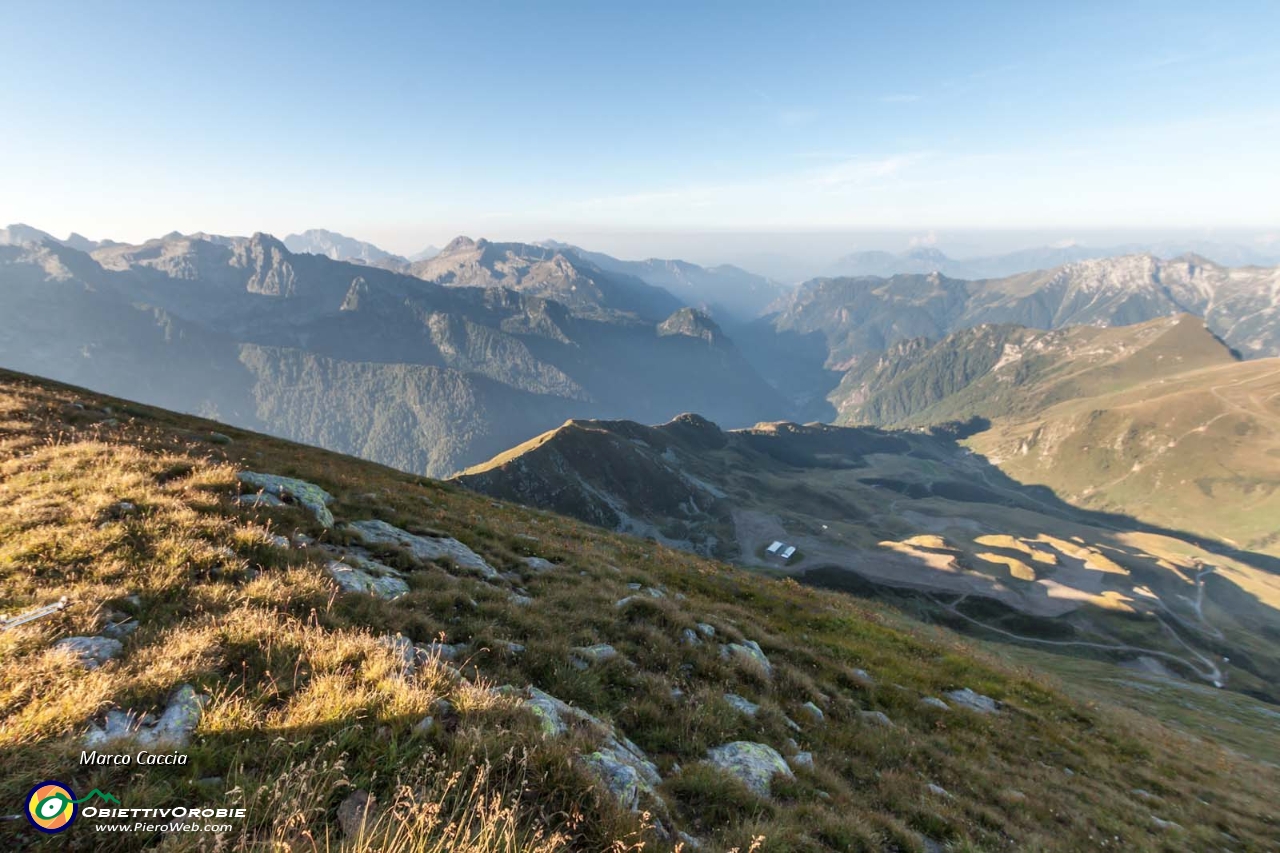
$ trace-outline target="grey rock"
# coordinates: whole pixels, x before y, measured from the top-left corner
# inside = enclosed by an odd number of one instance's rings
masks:
[[[286,549],[291,548],[292,542],[287,537],[276,534],[269,535],[269,543],[276,547]]]
[[[935,697],[925,697],[920,700],[921,706],[933,709],[946,711],[950,709],[948,705],[943,701]]]
[[[207,437],[207,441],[214,444],[223,445],[229,445],[234,441],[228,436],[219,432],[210,432]]]
[[[122,653],[123,647],[121,642],[110,637],[86,636],[78,636],[63,639],[54,644],[54,648],[69,651],[75,655],[86,669],[96,669],[108,661],[117,657]]]
[[[236,504],[242,507],[253,508],[274,508],[286,506],[284,501],[272,494],[264,493],[245,494],[239,495],[233,500]]]
[[[940,786],[934,783],[930,783],[926,786],[928,791],[936,796],[947,798],[951,797],[950,793]]]
[[[349,555],[343,559],[361,563],[358,568],[343,561],[331,560],[326,564],[325,572],[344,592],[366,594],[389,600],[397,598],[409,592],[409,586],[395,570],[373,561],[353,557]]]
[[[968,688],[948,692],[944,695],[954,703],[961,706],[982,714],[998,713],[998,704],[994,699],[975,692]]]
[[[366,520],[351,523],[350,527],[357,532],[366,543],[403,547],[418,561],[434,561],[447,558],[459,567],[476,572],[488,580],[497,580],[500,574],[482,558],[468,547],[455,539],[447,537],[428,537],[415,535],[382,521],[376,520]]]
[[[788,716],[784,715],[783,719],[788,728],[796,732],[802,731],[801,725]]]
[[[683,844],[686,849],[693,850],[700,850],[704,848],[704,842],[693,836],[683,831],[677,831],[676,836],[678,841]]]
[[[609,741],[599,749],[582,757],[581,761],[618,802],[622,807],[634,812],[639,809],[641,794],[657,797],[654,786],[661,782],[657,769],[636,746],[624,738]]]
[[[462,644],[450,644],[437,641],[423,644],[418,644],[417,648],[420,658],[427,660],[434,658],[446,661],[455,661],[462,657],[466,650],[466,646]]]
[[[140,717],[118,710],[109,711],[102,726],[91,726],[83,739],[85,745],[92,748],[98,748],[126,738],[132,738],[139,746],[150,747],[166,746],[172,748],[185,748],[200,720],[208,697],[198,694],[191,685],[182,685],[173,695],[159,719],[146,715]]]
[[[860,686],[866,688],[874,687],[876,682],[872,676],[864,669],[852,669],[850,674],[855,682]]]
[[[650,597],[656,599],[661,599],[666,597],[666,593],[659,589],[650,587],[645,590]]]
[[[122,640],[136,631],[140,623],[135,619],[129,619],[125,621],[111,622],[104,626],[102,630],[102,635],[108,638]]]
[[[887,715],[879,711],[868,711],[864,710],[858,712],[858,716],[861,721],[868,724],[881,726],[888,728],[893,728],[894,724]]]
[[[751,702],[743,697],[736,694],[725,693],[723,699],[731,706],[748,717],[756,717],[759,711],[759,705]]]
[[[334,520],[328,506],[334,499],[329,493],[311,483],[302,480],[264,473],[242,472],[237,476],[242,485],[274,496],[284,501],[299,504],[312,513],[322,526],[329,528],[333,526]]]
[[[707,753],[707,762],[742,781],[752,791],[761,796],[770,796],[773,776],[780,774],[792,778],[794,773],[780,754],[770,746],[753,742],[739,741],[712,748]]]
[[[698,634],[692,629],[685,628],[681,633],[681,641],[683,645],[696,646],[702,644]]]
[[[338,822],[344,836],[352,839],[360,837],[366,832],[366,828],[376,819],[376,800],[371,794],[362,790],[356,790],[345,798],[339,806],[337,812]]]
[[[750,640],[746,640],[742,643],[730,643],[721,646],[721,657],[727,660],[735,660],[739,662],[749,662],[761,668],[766,676],[772,676],[772,666],[767,657],[763,652],[757,642]]]
[[[418,657],[416,648],[412,640],[400,634],[386,635],[379,638],[378,643],[390,650],[395,658],[402,663],[408,672],[412,672],[416,669]]]
[[[810,701],[803,704],[800,710],[806,714],[813,722],[821,724],[825,721],[825,716],[823,711],[814,702]]]
[[[524,561],[529,568],[536,572],[541,572],[551,570],[555,568],[555,564],[543,558],[534,556],[524,558]]]
[[[641,590],[643,585],[639,583],[632,582],[627,584],[628,589],[633,591],[637,591]]]
[[[1181,825],[1175,822],[1165,820],[1153,815],[1151,818],[1153,824],[1156,828],[1167,831],[1179,831],[1183,829]]]
[[[811,771],[814,767],[813,757],[811,752],[804,751],[798,752],[788,760],[791,767],[796,768],[803,768]]]
[[[509,641],[498,643],[499,646],[508,654],[513,655],[518,655],[522,654],[526,651],[526,647],[522,644]]]
[[[508,597],[510,602],[514,605],[523,607],[532,605],[533,601],[532,597],[512,592]]]
[[[429,732],[435,726],[435,718],[429,715],[425,717],[413,726],[413,731],[420,734]]]
[[[615,648],[608,644],[596,644],[591,646],[577,647],[572,650],[575,659],[580,661],[587,665],[598,665],[618,657],[619,654]]]
[[[696,628],[699,633],[704,637],[709,639],[714,637],[716,632],[715,627],[707,623],[697,623]]]

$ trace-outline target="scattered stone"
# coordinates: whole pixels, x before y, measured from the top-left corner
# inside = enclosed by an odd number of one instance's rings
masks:
[[[239,495],[233,500],[236,504],[242,507],[258,509],[259,508],[272,508],[281,507],[286,505],[284,501],[272,494],[266,492],[243,495]]]
[[[637,591],[641,590],[643,585],[639,583],[632,582],[627,584],[628,589],[633,591]]]
[[[498,572],[477,554],[458,540],[448,537],[429,537],[415,535],[382,521],[376,520],[351,522],[350,527],[357,532],[366,543],[403,547],[418,561],[434,561],[447,558],[459,567],[477,572],[487,580],[497,580],[500,576]]]
[[[533,598],[527,595],[523,595],[513,592],[509,594],[509,599],[512,604],[518,606],[530,606],[533,602]]]
[[[920,701],[921,706],[944,711],[951,709],[944,701],[935,697],[923,697]]]
[[[696,623],[696,629],[704,638],[714,638],[716,631],[715,627],[707,623]]]
[[[526,647],[522,644],[509,641],[497,643],[507,654],[514,655],[518,655],[522,654],[526,651]]]
[[[402,662],[407,672],[411,673],[416,670],[418,659],[417,649],[411,639],[398,633],[394,635],[385,635],[379,638],[379,644],[389,649],[397,660]]]
[[[926,786],[928,791],[936,796],[947,798],[951,798],[951,794],[939,785],[932,783],[930,783]]]
[[[63,639],[54,644],[54,648],[69,651],[78,657],[80,663],[87,669],[96,669],[108,661],[117,657],[122,653],[123,647],[120,641],[109,637],[87,636],[77,636]]]
[[[802,731],[801,725],[788,716],[783,715],[784,723],[792,730],[796,732]]]
[[[264,473],[242,472],[237,476],[242,485],[274,496],[286,502],[297,503],[312,513],[323,527],[328,528],[333,526],[334,520],[328,506],[334,498],[327,492],[311,483],[302,480]]]
[[[1167,831],[1179,831],[1184,828],[1176,822],[1164,820],[1152,814],[1152,823],[1156,828]]]
[[[686,645],[693,646],[697,646],[701,644],[701,641],[698,634],[692,629],[686,628],[681,633],[681,642]]]
[[[286,549],[290,548],[292,544],[290,540],[286,537],[278,534],[271,534],[268,538],[269,543],[276,547]]]
[[[446,661],[456,661],[466,652],[466,646],[462,644],[449,644],[437,641],[423,644],[417,644],[418,657],[423,661],[435,658]]]
[[[752,791],[759,796],[770,796],[772,779],[777,773],[793,779],[794,773],[780,754],[767,744],[739,741],[712,748],[706,753],[708,762],[742,781]]]
[[[671,698],[677,700],[681,699],[685,696],[685,692],[681,688],[677,687],[671,687],[670,694]]]
[[[346,593],[361,593],[388,600],[394,599],[409,593],[409,586],[398,571],[380,563],[348,554],[344,559],[359,563],[358,568],[342,561],[332,560],[326,564],[325,573]]]
[[[639,810],[641,793],[656,797],[655,787],[661,780],[656,766],[633,744],[625,738],[611,738],[608,743],[592,753],[582,756],[581,761],[615,798],[622,807],[634,812]]]
[[[83,737],[84,745],[95,749],[125,738],[133,738],[138,745],[145,747],[167,746],[173,748],[185,748],[200,720],[207,697],[196,693],[192,685],[183,685],[174,694],[159,720],[148,714],[140,717],[115,709],[108,712],[102,726],[92,725]]]
[[[690,850],[701,850],[704,846],[703,842],[697,838],[683,831],[678,831],[676,834],[677,840],[686,848]]]
[[[681,592],[677,592],[674,596],[676,601],[683,602],[687,601],[687,596]]]
[[[650,587],[645,590],[650,597],[656,599],[661,599],[666,597],[666,593],[661,590]]]
[[[731,706],[746,716],[753,718],[757,716],[759,709],[759,705],[751,702],[743,697],[736,694],[725,693],[723,699]]]
[[[615,648],[608,644],[596,644],[590,646],[576,647],[572,650],[575,661],[581,664],[580,668],[584,669],[591,665],[601,664],[618,657],[619,654]]]
[[[1001,796],[1006,802],[1013,803],[1018,803],[1025,802],[1027,798],[1024,792],[1014,789],[1010,789],[1002,792]]]
[[[1139,788],[1135,788],[1130,792],[1141,799],[1150,801],[1158,799],[1157,797],[1147,790]]]
[[[338,822],[344,836],[354,839],[363,836],[367,825],[372,823],[375,816],[376,799],[370,794],[362,790],[356,790],[345,798],[338,807],[337,816]]]
[[[851,679],[860,686],[864,688],[870,688],[875,686],[875,680],[866,670],[860,669],[854,669],[850,671]]]
[[[863,710],[858,712],[859,719],[865,723],[876,725],[893,729],[894,725],[888,716],[879,711],[867,711]]]
[[[772,666],[756,641],[746,640],[742,644],[732,643],[721,646],[721,657],[727,660],[734,659],[740,662],[749,661],[758,666],[763,670],[766,676],[772,676]]]
[[[627,596],[615,602],[615,607],[620,609],[626,607],[637,600],[637,596]]]
[[[591,726],[602,734],[602,742],[597,750],[581,758],[582,762],[624,807],[634,811],[638,809],[641,793],[656,798],[655,786],[661,782],[658,770],[641,749],[611,726],[583,710],[575,708],[534,687],[529,687],[525,705],[538,717],[545,735],[554,737],[564,734],[571,722]]]
[[[794,768],[802,768],[813,771],[814,765],[813,757],[811,752],[803,751],[795,754],[788,759],[790,766]]]
[[[975,692],[968,688],[951,691],[943,695],[956,704],[982,714],[998,713],[998,703],[994,699]]]
[[[429,715],[425,717],[413,726],[413,731],[416,733],[424,734],[430,731],[435,725],[435,718]]]
[[[534,556],[524,558],[525,564],[532,570],[536,572],[541,572],[551,570],[555,568],[555,564],[546,559]]]
[[[138,628],[140,623],[135,619],[127,619],[124,621],[118,621],[110,622],[102,628],[102,635],[110,639],[122,640],[132,634]]]
[[[783,747],[787,754],[794,754],[800,751],[799,744],[794,740],[796,739],[788,737],[784,742]]]
[[[825,722],[825,716],[823,711],[814,702],[810,701],[805,703],[801,706],[801,710],[814,722],[820,724]]]

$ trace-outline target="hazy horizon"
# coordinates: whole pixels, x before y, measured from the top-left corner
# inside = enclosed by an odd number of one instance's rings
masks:
[[[170,232],[275,233],[325,227],[406,255],[460,234],[503,240],[562,239],[627,256],[682,255],[701,261],[728,260],[741,240],[716,235],[775,235],[759,251],[787,253],[797,244],[831,256],[868,247],[893,250],[934,233],[948,254],[975,254],[1090,237],[1100,231],[1280,233],[1280,175],[1272,149],[1280,119],[1280,56],[1256,38],[1280,25],[1280,6],[1236,3],[1227,13],[1188,3],[1074,5],[1062,8],[931,5],[909,9],[796,7],[783,16],[763,9],[591,6],[368,9],[223,4],[154,14],[144,7],[10,6],[0,12],[0,70],[17,84],[0,91],[0,153],[12,167],[0,175],[0,221],[132,242]],[[1037,235],[1021,244],[964,235],[1024,232]],[[848,245],[793,236],[845,234]]]

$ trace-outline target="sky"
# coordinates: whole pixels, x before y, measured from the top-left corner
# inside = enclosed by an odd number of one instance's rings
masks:
[[[405,254],[463,233],[503,240],[595,236],[622,254],[656,235],[877,233],[904,245],[941,233],[1028,232],[1047,242],[1113,229],[1248,233],[1264,240],[1280,232],[1280,2],[860,3],[657,2],[332,4],[24,3],[0,2],[0,224],[22,221],[54,233],[137,241],[175,230],[238,234],[331,228]]]

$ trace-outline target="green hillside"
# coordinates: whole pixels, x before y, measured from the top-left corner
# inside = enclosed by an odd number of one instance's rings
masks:
[[[80,795],[97,788],[129,807],[244,807],[248,815],[221,833],[98,833],[84,816],[62,836],[43,837],[21,822],[0,823],[4,849],[458,851],[659,850],[1268,850],[1280,842],[1273,804],[1280,792],[1277,769],[1134,713],[1071,698],[1073,688],[884,608],[781,581],[353,459],[8,373],[0,383],[0,606],[9,617],[67,597],[66,610],[0,634],[0,796],[12,814],[35,782],[59,778]],[[80,765],[87,731],[102,753],[166,741],[190,759],[184,766]],[[129,712],[145,712],[133,742],[110,740]]]

